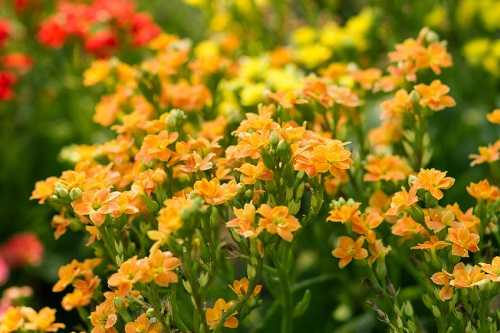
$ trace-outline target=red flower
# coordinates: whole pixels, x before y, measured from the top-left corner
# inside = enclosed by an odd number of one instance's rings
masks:
[[[118,46],[118,39],[116,35],[113,31],[109,30],[102,30],[92,35],[86,36],[85,47],[86,51],[95,55],[95,56],[103,58],[111,56],[113,52]]]
[[[14,95],[14,93],[12,89],[13,84],[16,82],[16,77],[11,73],[3,71],[0,71],[0,101],[3,101],[11,99]]]
[[[11,33],[11,27],[10,23],[6,20],[0,20],[0,48],[3,47],[7,39],[10,37]]]
[[[33,61],[31,57],[25,54],[21,53],[12,53],[6,55],[2,57],[1,62],[4,67],[8,69],[15,70],[21,72],[25,72],[29,70],[32,66],[33,65]]]
[[[7,281],[9,274],[9,267],[5,259],[3,259],[0,255],[0,285],[2,285]],[[2,310],[1,308],[0,311]]]
[[[41,262],[44,250],[42,245],[38,238],[33,233],[21,233],[13,236],[4,244],[0,248],[0,257],[3,257],[9,266],[10,267],[18,267],[26,265],[36,265]]]
[[[67,33],[64,27],[60,23],[55,20],[48,20],[43,23],[40,28],[38,32],[37,37],[40,43],[47,46],[54,48],[58,48],[62,47],[67,37]]]
[[[142,13],[138,13],[133,16],[132,21],[132,28],[133,44],[136,46],[141,46],[146,44],[156,37],[161,33],[161,29],[155,24],[153,20],[149,15]]]

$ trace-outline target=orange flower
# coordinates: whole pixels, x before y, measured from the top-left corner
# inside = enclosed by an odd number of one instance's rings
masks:
[[[241,278],[243,279],[233,281],[232,285],[229,286],[232,291],[240,298],[245,296],[248,292],[249,284],[249,280],[245,277]],[[261,291],[262,289],[262,285],[257,284],[254,288],[252,294],[253,296],[257,296]]]
[[[266,204],[262,204],[257,211],[261,216],[259,223],[259,227],[265,230],[271,234],[277,234],[283,239],[290,242],[293,238],[293,233],[302,227],[299,222],[294,216],[289,214],[288,207],[284,206],[280,206],[272,207]]]
[[[95,309],[90,315],[90,320],[92,324],[93,328],[91,333],[115,333],[117,332],[114,326],[117,322],[118,318],[114,304],[113,299],[109,298],[102,303],[98,305]]]
[[[468,209],[465,213],[463,212],[462,211],[457,203],[456,203],[452,205],[448,205],[446,208],[452,211],[456,219],[457,220],[462,223],[469,229],[473,231],[477,231],[477,227],[480,223],[480,219],[476,216],[473,213],[473,209],[472,207]]]
[[[487,117],[488,121],[494,124],[500,124],[500,109],[496,109],[491,112],[492,113],[487,114]]]
[[[146,270],[142,279],[152,280],[158,285],[162,287],[166,287],[173,283],[177,283],[178,279],[177,274],[173,271],[178,268],[182,264],[178,258],[174,257],[172,253],[168,251],[167,252],[163,252],[158,249],[156,249],[149,255],[148,260],[148,265]]]
[[[67,311],[88,305],[91,301],[94,292],[100,283],[100,279],[97,277],[93,277],[87,276],[83,279],[76,280],[73,284],[75,288],[74,291],[65,295],[61,303],[63,308]]]
[[[424,209],[424,218],[426,226],[430,229],[435,233],[438,233],[446,227],[451,225],[455,218],[455,217],[452,211],[445,208],[431,208],[429,209]]]
[[[353,79],[360,84],[363,89],[366,90],[370,90],[372,89],[374,84],[379,80],[382,75],[382,71],[380,69],[376,68],[367,68],[369,69],[361,70],[355,70],[352,74]]]
[[[169,148],[169,144],[170,145],[177,140],[178,136],[177,132],[170,133],[164,130],[157,134],[152,134],[145,136],[140,149],[135,158],[143,163],[148,163],[154,160],[157,160],[165,162],[169,160],[172,156],[172,152]]]
[[[31,199],[38,200],[38,203],[43,204],[50,196],[54,194],[55,188],[56,183],[58,182],[58,178],[56,177],[50,177],[45,180],[36,182],[35,187],[30,198]]]
[[[452,107],[456,105],[455,100],[451,97],[447,95],[450,89],[439,80],[434,80],[430,85],[418,84],[415,88],[419,95],[419,102],[422,107],[427,107],[434,111],[438,111],[443,109],[447,107]]]
[[[404,113],[413,110],[413,103],[410,96],[406,90],[400,88],[395,94],[393,98],[385,101],[381,103],[381,107],[383,111],[382,117],[386,119],[391,118],[398,117]]]
[[[500,190],[497,186],[491,185],[487,179],[485,179],[477,183],[472,183],[466,188],[468,193],[477,200],[489,200],[494,201],[500,198]]]
[[[327,218],[327,221],[345,223],[350,222],[353,217],[360,214],[359,208],[361,203],[350,200],[348,202],[337,204],[335,202],[333,208],[331,209]]]
[[[352,225],[351,225],[353,232],[364,235],[369,243],[374,242],[376,238],[375,232],[372,230],[377,228],[383,221],[383,216],[378,211],[373,209],[368,208],[362,215],[354,215],[352,219]]]
[[[423,250],[436,250],[444,248],[450,245],[448,242],[439,240],[436,236],[432,235],[428,240],[422,243],[417,244],[417,245],[412,247],[412,249]]]
[[[221,320],[225,312],[226,312],[232,307],[233,303],[231,302],[227,302],[223,299],[219,297],[212,308],[207,308],[205,315],[208,326],[212,329],[216,328]],[[237,318],[235,316],[236,313],[234,313],[224,322],[223,326],[229,328],[237,328],[239,323]]]
[[[438,272],[433,274],[431,278],[432,282],[436,284],[436,285],[443,286],[440,290],[439,292],[439,296],[442,301],[450,300],[453,296],[453,288],[450,284],[450,282],[452,278],[451,274],[450,274],[445,271],[441,272]]]
[[[164,243],[170,235],[182,227],[182,222],[181,215],[183,210],[191,206],[192,202],[183,195],[178,195],[168,199],[166,199],[164,203],[164,207],[159,211],[157,219],[158,223],[158,230],[151,230],[147,232],[148,237],[153,240],[157,242],[156,247]]]
[[[480,263],[480,265],[483,271],[487,274],[486,277],[492,281],[496,282],[500,282],[500,256],[495,256],[497,257],[494,257],[491,263],[491,264],[484,263]]]
[[[70,220],[64,216],[64,214],[60,213],[62,214],[55,215],[53,216],[51,224],[54,229],[55,229],[54,234],[54,236],[56,240],[60,238],[65,233],[67,229],[70,224]]]
[[[452,274],[454,279],[450,281],[450,285],[456,288],[469,288],[477,285],[481,283],[485,278],[484,274],[479,266],[464,265],[464,263],[460,262],[454,266],[453,272]]]
[[[477,165],[485,163],[492,163],[498,161],[500,158],[500,139],[493,144],[483,147],[479,147],[479,154],[471,154],[470,157],[472,159],[471,166]]]
[[[312,177],[318,174],[330,171],[333,176],[341,171],[349,169],[352,163],[351,152],[343,147],[347,144],[337,140],[329,140],[319,143],[315,140],[308,140],[306,139],[299,143],[293,154],[294,164],[295,171],[304,171],[308,176]]]
[[[125,328],[125,333],[162,333],[161,324],[158,322],[151,322],[148,317],[144,312],[132,322],[126,323]]]
[[[448,229],[448,235],[447,239],[452,243],[452,254],[458,256],[465,257],[469,256],[468,252],[475,252],[479,251],[478,242],[479,244],[480,236],[477,234],[472,232],[464,225],[457,225]]]
[[[0,316],[0,332],[5,333],[17,332],[23,327],[24,323],[24,318],[20,307],[10,307],[4,311]]]
[[[365,168],[367,172],[364,177],[364,181],[373,182],[384,180],[385,181],[400,181],[405,179],[411,174],[412,170],[408,163],[404,160],[398,156],[394,155],[379,156],[369,155]]]
[[[101,259],[87,259],[82,262],[73,259],[69,264],[61,266],[58,271],[58,275],[59,279],[53,287],[52,292],[59,292],[65,289],[68,285],[72,284],[75,279],[79,277],[83,277],[86,279],[93,278],[93,272],[91,271],[101,263]]]
[[[415,235],[418,234],[426,236],[427,232],[423,226],[418,223],[408,216],[404,216],[397,221],[391,228],[392,234],[405,238],[410,238]]]
[[[240,186],[233,181],[221,185],[217,178],[213,178],[213,179],[209,181],[205,179],[198,181],[194,184],[194,193],[198,194],[203,198],[205,202],[211,205],[219,205],[227,202],[233,199],[237,194],[240,188]]]
[[[396,216],[403,211],[408,208],[412,206],[418,202],[418,199],[416,195],[413,191],[408,191],[402,187],[401,191],[397,192],[392,196],[389,210],[386,213],[387,216]]]
[[[454,179],[451,177],[446,177],[446,171],[441,171],[434,169],[421,169],[412,185],[411,189],[414,191],[421,189],[428,191],[434,198],[438,200],[442,199],[443,195],[441,189],[447,189],[451,187],[454,183]]]
[[[256,209],[252,202],[248,204],[245,204],[244,208],[240,209],[234,207],[233,210],[236,217],[225,224],[229,228],[233,228],[237,233],[246,238],[250,238],[255,237],[261,232],[261,228],[256,227],[254,226]]]
[[[142,259],[138,260],[136,255],[121,264],[118,271],[110,276],[108,279],[108,285],[111,287],[117,288],[117,292],[121,295],[125,295],[129,293],[132,289],[135,283],[140,282],[145,276],[145,272],[149,269],[148,264],[146,260]]]
[[[265,167],[263,162],[260,159],[256,166],[249,163],[244,163],[240,168],[236,169],[242,174],[241,179],[241,183],[248,185],[255,184],[257,180],[267,181],[272,180],[272,172]]]
[[[384,246],[383,242],[379,239],[374,239],[376,240],[369,241],[368,246],[370,255],[368,259],[368,262],[371,266],[377,259],[382,258],[387,254],[388,254],[392,247],[388,246]]]
[[[428,46],[426,52],[427,50],[427,66],[430,67],[435,74],[441,74],[441,67],[448,67],[452,66],[452,60],[451,55],[447,52],[445,44],[441,42],[434,42]]]
[[[114,200],[119,196],[120,196],[120,192],[110,192],[109,189],[103,189],[99,190],[92,190],[83,192],[80,198],[72,202],[72,206],[75,213],[80,216],[88,216],[93,223],[97,226],[103,225],[106,215],[110,213],[109,209],[109,203]]]
[[[210,91],[205,85],[199,84],[191,85],[184,81],[174,84],[165,84],[160,100],[163,105],[169,105],[175,108],[179,108],[187,112],[199,110],[210,104],[212,99]]]
[[[65,327],[65,325],[61,323],[55,323],[56,318],[55,317],[56,310],[46,307],[42,308],[39,312],[27,307],[22,307],[21,311],[26,320],[26,324],[24,326],[26,330],[29,330],[45,332],[56,332]]]
[[[360,260],[365,259],[368,255],[368,251],[362,247],[365,240],[365,237],[359,237],[355,242],[352,238],[345,236],[341,236],[338,240],[337,246],[332,252],[333,256],[340,259],[339,263],[339,267],[343,268],[349,264],[353,259]]]

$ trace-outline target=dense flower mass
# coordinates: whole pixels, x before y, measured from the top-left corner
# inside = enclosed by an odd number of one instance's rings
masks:
[[[81,77],[84,88],[100,93],[92,120],[105,129],[93,143],[67,146],[59,157],[72,168],[35,184],[30,198],[56,211],[51,221],[56,240],[74,232],[85,238],[87,249],[59,267],[52,291],[60,294],[62,311],[74,311],[82,321],[70,328],[56,320],[56,310],[46,307],[36,310],[21,302],[30,290],[12,289],[0,299],[0,333],[78,331],[92,333],[207,332],[276,330],[278,322],[282,333],[292,333],[298,317],[307,316],[315,285],[337,279],[344,287],[331,314],[338,321],[359,304],[368,304],[389,332],[495,332],[499,329],[498,302],[500,275],[499,237],[500,191],[498,186],[499,140],[470,155],[471,166],[489,167],[491,172],[484,180],[471,173],[468,185],[433,161],[433,144],[440,136],[430,129],[434,118],[445,115],[461,101],[440,75],[454,64],[446,42],[428,28],[392,47],[385,60],[370,68],[366,55],[371,43],[367,33],[379,17],[376,11],[370,8],[343,23],[323,22],[317,26],[300,26],[273,47],[252,46],[252,36],[243,34],[248,17],[269,11],[272,15],[253,20],[277,20],[278,33],[285,35],[279,2],[237,1],[232,7],[225,1],[186,1],[189,5],[205,9],[210,28],[209,38],[194,41],[161,31],[152,18],[128,0],[96,0],[84,2],[62,0],[38,28],[37,41],[51,48],[62,49],[76,40],[96,58]],[[5,282],[11,268],[40,264],[43,248],[32,234],[20,234],[0,246],[0,284]],[[8,71],[0,70],[0,99],[10,99],[17,76],[32,64],[20,54],[9,54],[1,59]],[[136,60],[112,56],[125,46],[143,47],[145,52]],[[0,51],[11,36],[11,26],[0,20]],[[498,108],[485,116],[493,127],[500,123]],[[471,208],[455,202],[456,192],[469,196]],[[343,61],[341,55],[356,51],[357,62]],[[262,26],[249,33],[263,39],[266,32]],[[19,2],[16,8],[22,12],[29,5]],[[318,267],[308,271],[314,261]]]

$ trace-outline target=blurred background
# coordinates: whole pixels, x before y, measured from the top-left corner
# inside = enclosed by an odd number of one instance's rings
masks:
[[[417,1],[391,0],[364,1],[360,0],[225,0],[135,0],[135,12],[145,14],[132,23],[148,29],[131,31],[134,37],[106,35],[107,25],[120,24],[119,12],[115,18],[117,22],[96,22],[91,40],[76,33],[69,34],[63,41],[57,39],[60,28],[53,24],[60,12],[71,12],[71,5],[88,5],[99,2],[111,12],[133,1],[88,1],[2,0],[0,6],[0,245],[0,290],[11,285],[31,285],[36,291],[35,303],[39,300],[48,305],[57,306],[60,298],[50,292],[59,265],[86,252],[83,241],[70,233],[55,242],[50,224],[51,213],[48,207],[40,206],[28,199],[36,181],[59,173],[67,167],[60,158],[61,149],[71,144],[101,142],[111,135],[91,120],[99,94],[95,90],[83,87],[81,74],[96,57],[114,56],[132,63],[137,62],[145,52],[141,47],[140,37],[155,33],[155,25],[147,20],[147,14],[164,31],[197,41],[223,30],[237,33],[242,40],[241,53],[252,55],[291,42],[307,32],[316,31],[319,35],[317,42],[331,47],[330,60],[346,62],[357,59],[361,67],[384,64],[386,53],[398,42],[417,35],[422,26],[428,26],[439,34],[440,38],[448,41],[448,49],[453,54],[454,66],[444,72],[441,80],[450,86],[458,107],[436,114],[432,119],[431,129],[434,151],[431,166],[447,171],[458,180],[446,199],[468,206],[472,203],[463,190],[467,183],[483,178],[488,166],[469,167],[468,155],[477,152],[477,147],[496,140],[500,133],[484,116],[500,104],[499,86],[500,70],[500,0],[421,0]],[[332,308],[326,295],[324,300],[315,302],[308,311],[327,312],[337,324],[354,315],[349,307]],[[365,332],[377,326],[371,314],[361,314],[356,325],[366,328]],[[321,34],[329,24],[339,27],[331,39]],[[310,269],[308,252],[305,248],[300,258],[306,270]],[[16,250],[22,258],[14,263],[9,258]],[[315,327],[313,323],[302,322],[303,327]],[[341,332],[351,332],[350,324]],[[321,262],[316,265],[333,265]]]

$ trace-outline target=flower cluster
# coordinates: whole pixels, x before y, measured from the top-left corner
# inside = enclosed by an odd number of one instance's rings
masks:
[[[84,48],[87,52],[99,57],[108,57],[125,43],[136,47],[145,45],[160,33],[160,29],[147,13],[137,11],[133,0],[96,0],[89,3],[66,1],[60,1],[57,5],[56,12],[44,20],[41,24],[37,36],[40,43],[52,48],[59,48],[66,44],[69,39],[74,38],[81,40]]]
[[[33,62],[31,57],[21,52],[13,51],[10,50],[8,45],[11,39],[17,38],[15,29],[13,24],[11,21],[4,19],[0,19],[0,101],[11,100],[15,94],[13,89],[15,84],[21,76],[27,72],[31,67]]]
[[[374,19],[370,10],[342,27],[331,24],[320,31],[307,27],[294,32],[288,45],[251,56],[239,55],[240,39],[233,34],[219,34],[198,43],[145,29],[150,56],[134,66],[115,58],[96,60],[84,74],[83,85],[107,87],[95,109],[94,122],[108,128],[113,138],[96,144],[68,146],[61,155],[74,167],[36,184],[31,198],[58,211],[52,221],[57,239],[70,230],[85,233],[94,258],[74,261],[60,267],[54,292],[70,289],[61,302],[66,311],[78,310],[84,328],[90,332],[220,332],[226,328],[256,327],[255,318],[274,318],[270,308],[280,308],[281,332],[292,332],[295,318],[305,315],[311,299],[309,286],[322,279],[301,280],[297,246],[328,254],[324,264],[337,277],[347,270],[360,280],[367,278],[376,298],[369,302],[391,332],[417,332],[417,320],[411,304],[393,286],[402,283],[394,267],[404,267],[421,290],[425,306],[432,312],[440,332],[474,329],[494,332],[498,320],[489,306],[498,291],[498,221],[500,193],[492,178],[468,185],[467,191],[478,203],[465,211],[458,203],[444,203],[456,180],[445,172],[432,167],[431,136],[428,121],[438,112],[456,106],[449,87],[435,76],[453,64],[446,43],[425,27],[416,38],[407,39],[389,53],[387,69],[333,61],[331,51],[351,44],[363,51],[365,34]],[[131,5],[127,11],[114,12],[110,1],[95,1],[90,5],[64,4],[39,33],[43,41],[44,29],[65,29],[48,44],[60,47],[69,33],[86,37],[98,13],[108,13],[103,22],[129,28],[135,13]],[[53,309],[34,310],[12,306],[0,318],[0,332],[13,332],[20,329],[50,332],[63,327],[55,322]],[[473,164],[498,163],[498,143],[474,156]],[[379,124],[376,128],[369,119],[377,119],[367,102],[381,94]],[[57,25],[78,13],[88,13],[75,25]],[[488,115],[490,121],[498,124],[498,110]],[[98,56],[110,55],[100,43]],[[307,289],[297,303],[296,292]],[[477,286],[466,293],[452,291]],[[432,301],[454,299],[451,304]]]

